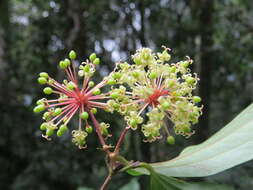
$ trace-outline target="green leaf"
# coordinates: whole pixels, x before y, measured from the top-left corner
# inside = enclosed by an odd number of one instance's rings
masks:
[[[131,181],[119,189],[120,190],[140,190],[140,186],[136,178],[133,178]]]
[[[180,190],[180,188],[176,187],[178,186],[172,183],[171,182],[170,178],[167,177],[167,178],[162,175],[157,174],[155,173],[151,173],[150,180],[150,190],[159,190],[157,189],[162,190]]]
[[[169,177],[156,173],[152,172],[150,176],[150,190],[233,190],[235,189],[231,187],[226,185],[215,184],[206,182],[190,182],[190,183],[180,180],[170,177]]]
[[[142,173],[132,169],[129,169],[125,171],[130,175],[135,176],[140,176],[144,174]]]
[[[182,177],[199,177],[212,175],[220,172],[245,162],[253,159],[253,104],[252,104],[242,112],[233,120],[222,129],[210,138],[201,144],[189,147],[182,151],[180,155],[173,159],[168,161],[151,164],[155,171],[159,173],[163,174],[167,176]],[[147,173],[144,169],[136,169],[140,172]]]

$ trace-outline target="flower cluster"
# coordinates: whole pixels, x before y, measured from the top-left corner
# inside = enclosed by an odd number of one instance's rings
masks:
[[[174,144],[175,140],[172,134],[173,130],[175,134],[190,137],[194,132],[190,126],[197,123],[199,118],[202,113],[202,107],[199,103],[201,98],[192,94],[199,80],[196,74],[192,74],[189,67],[193,61],[187,56],[185,60],[174,63],[168,63],[171,58],[168,47],[159,53],[154,53],[148,48],[143,48],[138,50],[132,57],[134,64],[130,64],[126,62],[117,63],[115,69],[99,83],[96,85],[91,79],[96,70],[96,66],[100,64],[100,60],[94,53],[90,55],[88,59],[80,64],[76,73],[76,53],[70,50],[69,57],[59,62],[59,67],[66,72],[68,78],[59,83],[44,72],[39,74],[38,83],[48,85],[42,91],[47,95],[55,94],[58,98],[47,100],[49,99],[43,98],[37,101],[37,105],[33,111],[37,113],[46,110],[43,116],[44,121],[39,128],[45,132],[43,136],[48,139],[55,133],[60,137],[69,130],[68,123],[77,113],[79,120],[79,124],[77,128],[72,131],[72,142],[81,148],[86,147],[86,139],[89,133],[95,128],[101,142],[105,144],[104,138],[111,136],[108,131],[109,124],[103,123],[98,123],[95,117],[98,108],[111,112],[117,111],[124,116],[128,126],[135,130],[141,125],[141,129],[145,137],[145,141],[152,142],[160,138],[162,129],[167,133],[167,140],[169,144]],[[111,90],[106,93],[102,93],[100,89],[107,84],[112,85]],[[169,127],[169,122],[174,125]],[[108,102],[100,102],[106,99]],[[148,122],[143,122],[145,118]]]
[[[163,52],[155,54],[148,48],[142,48],[135,53],[132,57],[134,64],[128,64],[127,62],[117,63],[115,70],[106,78],[112,84],[116,84],[110,92],[111,100],[106,101],[108,106],[107,110],[111,112],[116,111],[123,115],[128,124],[133,130],[137,129],[138,125],[142,124],[141,129],[145,137],[145,141],[151,142],[161,137],[161,128],[168,134],[167,140],[169,144],[174,144],[174,138],[171,134],[171,130],[166,123],[166,117],[174,124],[173,127],[175,134],[179,134],[187,137],[191,136],[194,132],[191,128],[191,125],[197,123],[199,117],[202,113],[202,106],[198,106],[198,104],[201,100],[201,98],[197,96],[193,96],[192,92],[196,87],[198,80],[196,73],[192,74],[189,68],[193,61],[187,56],[185,60],[174,63],[167,63],[171,58],[168,48],[164,48]],[[148,121],[143,123],[145,115],[148,117]]]
[[[69,130],[68,124],[75,114],[77,114],[79,118],[79,124],[78,128],[72,131],[72,142],[81,148],[86,147],[86,136],[93,131],[93,127],[89,124],[89,120],[91,120],[93,124],[97,126],[96,130],[101,130],[101,132],[105,137],[109,135],[107,129],[109,125],[102,123],[99,125],[94,115],[96,114],[98,108],[103,109],[107,108],[107,104],[99,101],[108,98],[108,93],[101,93],[101,88],[107,84],[107,79],[105,79],[96,85],[93,81],[90,80],[96,70],[96,66],[100,64],[100,59],[93,53],[86,61],[81,63],[77,73],[75,68],[76,60],[76,53],[70,50],[69,57],[59,62],[59,67],[66,72],[68,78],[64,80],[60,83],[53,79],[45,72],[39,73],[38,84],[49,85],[42,90],[47,95],[55,94],[57,98],[48,100],[45,97],[37,101],[37,106],[32,110],[36,113],[46,110],[46,111],[43,115],[44,123],[41,124],[40,129],[46,132],[45,133],[44,137],[48,139],[56,132],[57,136],[61,136]],[[82,80],[82,84],[78,83]]]

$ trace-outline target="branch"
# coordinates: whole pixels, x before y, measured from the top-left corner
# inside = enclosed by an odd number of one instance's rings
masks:
[[[130,128],[130,126],[126,126],[128,127],[125,127],[120,136],[115,148],[114,153],[117,154],[119,153],[120,149],[121,146],[124,140],[125,136],[127,132]]]
[[[108,186],[108,185],[110,182],[112,178],[113,174],[111,173],[109,173],[104,182],[100,189],[101,190],[106,190]]]

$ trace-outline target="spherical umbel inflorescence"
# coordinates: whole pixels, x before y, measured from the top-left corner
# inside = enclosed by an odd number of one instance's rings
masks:
[[[44,132],[43,136],[48,139],[51,136],[56,133],[57,136],[61,136],[69,130],[68,124],[75,114],[79,117],[79,126],[72,131],[72,142],[81,148],[86,147],[86,138],[93,130],[93,125],[90,124],[90,119],[92,123],[97,122],[94,116],[98,109],[106,109],[107,104],[100,101],[109,98],[109,93],[101,93],[101,88],[109,82],[106,78],[96,85],[91,79],[94,74],[97,65],[100,64],[100,60],[93,52],[86,61],[81,63],[77,71],[75,64],[78,62],[75,60],[77,56],[73,50],[69,52],[69,57],[59,62],[59,67],[66,72],[67,78],[60,82],[58,82],[51,77],[45,72],[40,73],[38,79],[38,84],[47,85],[42,91],[47,95],[55,95],[56,99],[51,99],[43,98],[37,101],[37,106],[32,110],[36,113],[44,111],[43,118],[44,121],[39,128]],[[105,128],[105,124],[99,125],[101,132],[105,137],[110,135],[109,134],[107,129],[109,125]],[[92,115],[92,121],[90,118]]]
[[[192,74],[189,66],[194,62],[188,57],[182,61],[175,63],[168,63],[171,57],[169,53],[169,49],[164,47],[164,50],[160,53],[153,53],[151,49],[147,48],[139,49],[132,57],[134,64],[128,64],[127,62],[117,63],[116,68],[106,79],[112,84],[118,84],[112,88],[110,95],[112,99],[107,101],[109,112],[117,111],[123,115],[129,126],[134,130],[141,124],[141,129],[145,137],[145,141],[151,142],[161,138],[161,130],[163,129],[167,135],[167,140],[169,144],[174,144],[175,140],[172,133],[173,130],[175,134],[190,137],[194,132],[191,127],[192,125],[197,123],[199,118],[202,113],[202,107],[199,103],[201,98],[192,94],[192,93],[196,86],[199,79],[195,73]],[[174,124],[170,128],[166,123],[167,118]],[[143,123],[145,114],[148,118],[148,122]]]

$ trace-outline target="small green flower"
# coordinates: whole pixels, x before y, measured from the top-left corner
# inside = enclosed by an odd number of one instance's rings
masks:
[[[83,120],[87,120],[89,118],[89,114],[86,112],[82,112],[80,115],[80,116]]]
[[[100,63],[100,59],[99,58],[95,58],[93,62],[95,65],[101,64]]]
[[[62,83],[58,82],[49,76],[47,73],[43,72],[39,74],[38,82],[41,84],[47,84],[48,86],[43,89],[43,92],[48,95],[53,94],[58,97],[55,99],[50,99],[42,98],[36,102],[37,106],[32,110],[36,113],[38,113],[46,110],[42,117],[44,121],[40,127],[44,134],[43,137],[48,139],[55,134],[58,136],[64,135],[68,130],[67,126],[70,121],[75,115],[79,115],[79,124],[77,130],[72,130],[72,142],[80,148],[86,148],[86,138],[88,134],[92,132],[92,128],[89,124],[88,118],[90,113],[95,114],[97,113],[97,108],[107,110],[107,104],[102,100],[110,98],[109,93],[102,93],[101,89],[108,83],[108,78],[103,79],[100,83],[96,84],[90,80],[96,70],[96,65],[100,63],[100,59],[94,53],[90,55],[89,60],[81,63],[77,72],[75,66],[72,62],[77,56],[75,52],[71,50],[68,55],[70,57],[59,62],[59,67],[67,73],[67,79],[64,79]],[[105,124],[106,128],[102,126],[103,130],[103,134],[109,135],[107,127]],[[96,118],[93,118],[91,122],[96,123]],[[116,78],[119,78],[118,73]],[[83,84],[80,84],[81,80]]]
[[[88,124],[85,128],[86,132],[90,134],[91,133],[93,132],[93,128],[89,125]]]
[[[175,144],[175,138],[172,136],[168,136],[167,139],[168,144],[172,144],[171,145]]]
[[[171,59],[168,48],[166,48],[160,53],[155,54],[148,48],[143,48],[138,50],[132,57],[135,64],[119,63],[113,73],[108,77],[108,81],[113,80],[118,86],[112,88],[110,95],[113,100],[107,101],[108,109],[111,112],[116,111],[125,116],[125,119],[130,127],[135,130],[142,123],[141,129],[146,139],[145,141],[151,142],[157,139],[161,138],[161,130],[164,130],[168,135],[169,140],[173,138],[169,133],[170,130],[163,120],[169,119],[174,125],[173,127],[175,134],[182,135],[187,137],[191,136],[194,132],[191,128],[191,125],[197,123],[199,117],[202,113],[202,106],[195,105],[202,100],[197,96],[193,96],[192,93],[196,87],[198,79],[196,74],[192,74],[189,68],[193,61],[188,56],[185,60],[170,64],[166,63]],[[143,122],[145,115],[147,116],[148,120],[147,122]],[[126,88],[121,85],[127,85],[127,88]],[[169,144],[173,144],[172,139]],[[144,110],[146,111],[144,116]]]
[[[44,88],[43,92],[48,95],[53,93],[53,89],[51,87],[47,87],[45,88]]]
[[[90,61],[92,62],[97,58],[95,53],[92,53],[89,57]]]
[[[39,75],[41,77],[48,79],[49,75],[45,72],[41,72]]]
[[[76,59],[77,56],[75,51],[73,50],[72,49],[69,53],[69,58],[72,60]]]
[[[47,82],[47,78],[43,77],[39,77],[38,79],[38,83],[41,84],[46,84]]]
[[[32,110],[36,113],[37,113],[41,112],[45,110],[45,106],[43,105],[39,105],[37,106]]]

